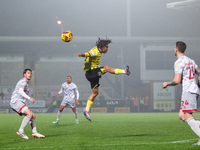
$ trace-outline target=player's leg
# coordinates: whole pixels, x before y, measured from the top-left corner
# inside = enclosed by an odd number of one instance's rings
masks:
[[[183,110],[182,112],[182,108],[180,108],[179,115],[179,119],[183,121],[184,122],[185,122]]]
[[[126,64],[125,69],[118,69],[112,68],[108,66],[104,66],[103,69],[102,73],[103,72],[104,73],[108,72],[114,74],[125,74],[130,75],[129,66],[130,65]]]
[[[37,132],[36,127],[35,119],[36,117],[34,113],[32,112],[31,111],[29,108],[25,110],[24,113],[28,115],[26,116],[31,116],[30,121],[29,119],[32,130],[32,137],[43,138],[45,138],[45,136]],[[27,122],[26,126],[28,124]]]
[[[35,118],[31,118],[30,121],[30,123],[32,130],[33,135],[35,133],[37,133],[36,127]]]
[[[92,94],[89,96],[86,107],[83,111],[83,113],[88,120],[91,121],[91,119],[89,113],[91,107],[95,98],[98,94],[98,86],[93,89],[92,90]]]
[[[194,118],[197,123],[198,123],[198,124],[200,128],[200,121],[195,118]]]
[[[192,113],[186,113],[185,112],[184,117],[186,120],[186,121],[196,135],[200,138],[200,129],[198,124],[195,119],[195,117],[194,119]],[[200,145],[200,139],[198,142],[193,145]]]
[[[65,106],[61,105],[63,104],[61,103],[59,111],[58,109],[57,117],[56,121],[53,121],[54,124],[58,123],[62,112]]]
[[[74,99],[71,99],[70,101],[69,99],[66,105],[70,108],[71,108],[74,114],[75,118],[75,122],[78,124],[79,123],[78,120],[78,115],[76,109],[76,104]]]
[[[186,121],[196,135],[200,138],[200,129],[198,124],[195,118],[194,119],[192,113],[186,113],[185,112],[184,117],[186,120]],[[196,143],[192,145],[200,145],[200,140]]]
[[[26,116],[31,116],[30,121],[29,121],[32,129],[32,133],[37,133],[35,119],[36,117],[34,113],[29,110],[31,109],[26,109],[24,113],[28,115]]]
[[[200,138],[200,129],[198,124],[195,118],[193,118],[193,114],[191,113],[196,112],[197,108],[196,94],[193,94],[188,92],[184,92],[182,95],[182,103],[181,101],[182,105],[182,110],[184,114],[185,123],[186,121],[196,135]],[[200,139],[199,142],[195,143],[195,145],[200,145]]]
[[[85,75],[87,79],[90,83],[91,84],[92,94],[89,96],[86,107],[83,111],[83,113],[88,120],[91,121],[91,119],[89,115],[89,112],[95,98],[98,94],[98,87],[100,86],[99,81],[99,80],[105,72],[103,71],[103,67],[99,68],[97,68],[93,70],[87,71]]]
[[[28,139],[28,137],[24,132],[24,130],[27,125],[33,116],[34,118],[35,116],[26,105],[25,107],[21,109],[21,113],[25,114],[25,115],[24,119],[23,119],[20,127],[18,131],[17,130],[17,135],[18,135],[25,139]]]
[[[79,123],[78,119],[78,115],[76,109],[77,108],[73,108],[72,110],[74,114],[76,123],[78,124]]]
[[[89,96],[86,107],[86,111],[89,112],[91,107],[93,104],[93,102],[95,98],[98,94],[98,87],[94,87],[96,88],[92,89],[92,94]]]
[[[180,109],[179,114],[180,121],[181,119],[184,123],[185,122],[184,113],[183,114],[182,109]],[[194,118],[197,123],[198,123],[198,124],[200,128],[200,121],[195,118]]]
[[[30,120],[31,116],[31,115],[29,116],[23,112],[27,109],[29,108],[23,103],[18,101],[17,101],[14,103],[11,102],[10,104],[13,110],[19,114],[20,116],[25,115],[24,119],[22,121],[21,125],[19,129],[16,133],[19,137],[20,136],[25,139],[29,139],[27,135],[24,133],[24,129],[27,125]]]
[[[195,118],[194,118],[198,124],[200,128],[200,121]],[[198,102],[198,99],[199,95],[197,93],[197,97],[196,98]]]

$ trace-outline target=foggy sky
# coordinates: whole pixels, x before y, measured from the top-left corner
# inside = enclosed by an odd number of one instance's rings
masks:
[[[60,36],[62,27],[55,22],[60,19],[63,23],[63,30],[71,30],[74,36],[92,36],[96,37],[127,36],[127,0],[0,0],[0,36]],[[45,58],[60,57],[71,60],[77,52],[83,53],[89,50],[95,45],[95,41],[83,42],[71,42],[67,44],[60,39],[60,42],[35,42],[31,41],[27,42],[19,42],[1,41],[0,46],[1,56],[9,57],[18,56],[24,58],[23,65],[11,64],[2,61],[0,69],[1,75],[1,86],[10,86],[14,87],[13,83],[15,83],[22,74],[23,66],[27,66],[36,71],[36,86],[47,86],[42,90],[47,91],[48,86],[60,87],[60,84],[66,79],[66,75],[71,75],[78,85],[81,92],[81,88],[90,90],[89,84],[86,80],[82,69],[83,65],[84,59],[77,63],[75,68],[73,62],[62,62],[63,58],[58,62],[51,61],[43,62],[39,58]],[[178,11],[166,8],[166,4],[175,0],[130,0],[130,11],[131,31],[130,35],[135,37],[139,36],[158,37],[199,37],[200,33],[200,21],[199,12]],[[131,72],[131,76],[127,77],[115,76],[107,74],[101,82],[101,87],[109,87],[121,97],[125,94],[127,87],[131,87],[129,92],[135,92],[137,96],[140,91],[145,94],[151,92],[147,86],[146,93],[139,89],[139,84],[141,87],[140,58],[140,43],[128,42],[114,42],[109,47],[109,52],[102,57],[102,66],[107,65],[116,68],[123,68],[125,63],[129,63]],[[190,56],[198,60],[199,47],[197,42],[195,46],[192,42],[193,48],[189,44],[188,49],[193,49],[192,53],[188,50]],[[169,54],[168,65],[173,71],[173,63],[176,59],[174,55],[173,46]],[[170,46],[175,43],[169,43]],[[84,88],[86,84],[88,87]],[[158,43],[152,43],[156,45]],[[11,69],[13,73],[10,73]],[[153,59],[149,57],[148,59]],[[57,78],[59,72],[59,77]]]
[[[63,30],[71,30],[75,36],[127,36],[126,0],[0,0],[0,36],[55,36],[60,35],[61,28],[62,27],[56,24],[57,19],[63,21]],[[181,37],[179,36],[188,37],[199,37],[200,33],[200,20],[199,13],[174,10],[166,8],[167,2],[171,2],[174,0],[131,0],[130,4],[131,14],[131,36],[142,36]]]

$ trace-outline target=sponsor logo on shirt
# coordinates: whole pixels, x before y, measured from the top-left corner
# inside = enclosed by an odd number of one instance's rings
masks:
[[[72,91],[72,89],[65,88],[65,91],[68,92]]]

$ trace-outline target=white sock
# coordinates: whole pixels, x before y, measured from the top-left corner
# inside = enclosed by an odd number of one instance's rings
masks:
[[[57,116],[57,121],[59,121],[60,117],[62,112],[58,111]]]
[[[125,73],[126,73],[124,69],[122,72]]]
[[[30,116],[26,115],[22,121],[21,125],[19,129],[20,134],[22,132],[24,132],[24,129],[27,125],[31,118]]]
[[[33,135],[35,133],[37,133],[36,126],[35,119],[32,118],[30,121],[31,129],[32,127],[32,131]]]
[[[78,119],[77,110],[74,114],[76,121],[78,121]]]
[[[193,117],[190,118],[186,120],[186,121],[193,131],[195,132],[198,137],[200,137],[200,129],[198,124]]]
[[[86,111],[89,112],[90,110],[90,108],[88,107],[86,107]]]
[[[200,121],[195,118],[194,118],[197,123],[198,123],[198,124],[200,128]]]

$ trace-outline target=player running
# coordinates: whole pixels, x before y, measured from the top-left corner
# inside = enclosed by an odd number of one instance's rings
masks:
[[[199,85],[200,77],[200,70],[194,61],[188,57],[184,55],[186,48],[187,47],[185,43],[181,41],[177,41],[175,47],[175,55],[178,58],[174,64],[175,76],[173,80],[169,82],[164,82],[163,84],[163,88],[165,88],[168,86],[174,86],[180,83],[182,83],[182,89],[181,106],[179,114],[180,119],[188,123],[188,124],[191,128],[196,134],[200,138],[200,130],[199,125],[200,127],[200,121],[193,118],[193,112],[197,112],[197,96],[199,93],[199,88],[196,83],[194,76],[195,76],[195,72],[198,76],[198,83]],[[198,142],[193,145],[200,145],[200,140]]]
[[[64,93],[64,96],[62,101],[60,105],[60,108],[57,114],[57,120],[52,122],[55,124],[58,123],[62,112],[64,108],[64,107],[69,106],[67,107],[71,108],[74,113],[75,117],[75,121],[78,125],[79,121],[78,123],[78,115],[76,109],[76,104],[79,104],[79,94],[77,86],[73,83],[70,81],[72,81],[72,77],[71,76],[67,76],[66,82],[65,82],[61,85],[61,89],[60,90],[56,95],[56,98],[59,94]],[[76,96],[77,98],[75,102],[75,93],[73,92],[76,92]]]
[[[19,129],[16,133],[18,135],[25,139],[29,139],[27,135],[24,133],[24,129],[30,121],[31,129],[32,127],[32,137],[43,138],[45,138],[45,136],[37,132],[36,128],[35,117],[36,117],[34,113],[25,105],[25,103],[27,99],[31,101],[33,104],[35,101],[36,100],[28,96],[29,90],[29,80],[31,79],[32,75],[32,70],[30,69],[25,69],[23,72],[23,74],[24,78],[20,79],[16,85],[15,89],[12,94],[10,104],[13,110],[19,114],[20,116],[25,115],[24,120],[23,118],[22,123]]]
[[[98,87],[100,86],[99,82],[99,78],[101,78],[104,73],[108,72],[112,74],[125,74],[130,75],[129,66],[130,65],[126,64],[125,69],[115,69],[108,66],[103,66],[101,67],[99,66],[102,53],[104,54],[107,53],[108,49],[108,43],[109,45],[112,41],[109,39],[100,39],[99,37],[96,43],[96,47],[93,48],[88,52],[82,54],[78,53],[75,54],[75,56],[84,57],[86,57],[84,64],[84,71],[86,72],[85,75],[87,79],[90,83],[91,84],[92,94],[89,96],[86,107],[83,111],[83,113],[88,120],[91,121],[91,119],[89,115],[89,112],[95,98],[98,94]]]

